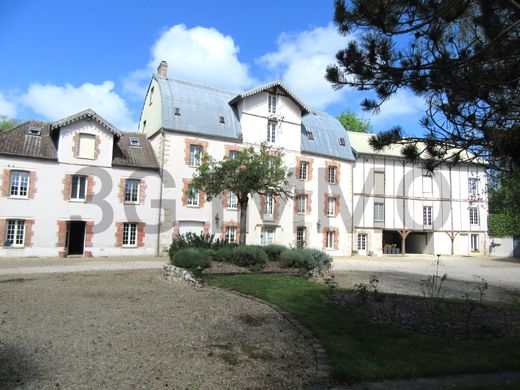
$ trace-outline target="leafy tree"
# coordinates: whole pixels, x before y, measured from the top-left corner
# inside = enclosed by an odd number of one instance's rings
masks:
[[[338,120],[347,131],[350,131],[364,133],[371,133],[371,128],[370,121],[361,118],[351,111],[347,109],[342,112],[337,118]]]
[[[403,140],[403,130],[398,126],[370,139],[372,146],[379,149],[396,142],[406,145],[403,149],[405,156],[412,160],[425,151],[439,161],[449,158],[449,150],[455,146],[489,160],[493,159],[497,168],[520,172],[520,76],[520,0],[385,0],[336,0],[334,20],[340,33],[346,35],[354,32],[361,33],[348,42],[348,46],[336,54],[337,64],[329,65],[325,77],[337,89],[348,86],[361,90],[374,90],[377,98],[364,100],[362,105],[365,110],[378,111],[380,105],[401,89],[409,89],[425,99],[427,113],[420,123],[426,128],[425,148],[417,149],[418,138]]]
[[[7,116],[1,115],[0,116],[0,133],[4,131],[11,130],[9,129],[13,128],[19,124],[19,121],[15,119],[8,118]]]
[[[271,148],[265,144],[261,144],[259,150],[249,147],[238,153],[234,159],[226,157],[219,161],[208,155],[203,156],[203,162],[194,174],[190,190],[204,191],[206,198],[210,200],[226,191],[231,191],[237,195],[240,212],[240,234],[239,243],[243,246],[246,242],[246,229],[248,204],[250,195],[259,194],[270,194],[287,198],[292,197],[288,184],[289,174],[283,165],[282,159],[283,155],[280,150]]]

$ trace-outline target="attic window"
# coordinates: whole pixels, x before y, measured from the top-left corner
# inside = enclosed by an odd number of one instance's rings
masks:
[[[28,134],[30,135],[37,136],[41,136],[41,128],[37,127],[29,127],[28,130]]]
[[[175,111],[174,114],[175,116],[179,116],[181,115],[180,113],[180,109],[179,107],[175,107]]]
[[[225,122],[225,120],[223,116],[219,116],[219,123],[224,124]]]
[[[345,139],[342,137],[339,138],[339,143],[341,146],[345,146]]]
[[[308,131],[307,134],[307,138],[310,140],[314,140],[314,137],[312,132]]]
[[[131,147],[139,147],[141,146],[140,141],[140,139],[136,137],[130,137],[129,142]]]

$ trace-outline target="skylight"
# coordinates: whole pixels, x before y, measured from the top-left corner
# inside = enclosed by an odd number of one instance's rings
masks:
[[[29,127],[28,130],[28,134],[31,135],[37,136],[41,136],[41,128],[37,127]]]
[[[341,146],[345,146],[345,139],[342,137],[339,138],[339,143]]]
[[[130,137],[129,142],[130,142],[130,146],[135,147],[139,147],[141,146],[140,141],[140,139],[136,137]]]
[[[308,130],[307,135],[308,139],[310,140],[314,140],[313,132],[309,131]]]
[[[224,124],[225,122],[224,116],[219,116],[219,123]]]

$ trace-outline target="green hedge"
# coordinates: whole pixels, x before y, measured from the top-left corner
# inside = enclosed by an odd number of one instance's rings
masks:
[[[513,236],[520,235],[520,214],[490,214],[488,217],[488,231],[490,236],[502,237],[505,236]]]
[[[171,263],[176,266],[187,269],[193,272],[197,272],[198,270],[210,267],[211,261],[210,255],[208,250],[202,249],[188,248],[177,250],[173,255],[171,259]]]

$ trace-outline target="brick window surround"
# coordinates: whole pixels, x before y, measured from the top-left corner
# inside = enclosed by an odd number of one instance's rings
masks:
[[[340,176],[341,178],[340,172],[341,164],[333,161],[326,161],[325,164],[325,182],[331,184],[340,184]],[[335,183],[330,183],[329,180],[329,167],[335,167],[336,169],[336,174]]]
[[[34,199],[36,192],[37,192],[36,185],[38,178],[35,171],[30,171],[22,169],[4,169],[2,177],[2,196],[7,198],[10,197],[10,192],[11,172],[16,171],[29,172],[29,183],[28,194],[27,198],[16,198],[19,199]]]
[[[133,222],[116,222],[115,227],[115,247],[123,247],[123,227],[124,223],[135,223]],[[137,223],[137,234],[136,247],[144,247],[145,231],[145,224],[144,222]],[[133,247],[128,247],[131,248]]]
[[[188,179],[184,178],[183,181],[182,197],[181,200],[182,201],[182,205],[188,207],[197,207],[201,208],[204,207],[205,203],[205,195],[203,191],[199,191],[199,205],[197,206],[189,206],[187,205],[189,186],[190,188],[191,179]]]
[[[76,175],[73,174],[66,174],[62,182],[63,186],[62,194],[64,200],[71,200],[71,193],[72,177]],[[94,176],[87,176],[86,202],[91,202],[94,196],[94,184],[95,186]]]
[[[79,153],[80,141],[79,143],[80,136],[80,132],[76,132],[73,136],[72,149],[73,156],[78,159]],[[101,140],[99,136],[95,134],[95,143],[94,160],[97,160],[99,156],[100,152],[100,148]],[[89,133],[84,133],[87,134],[91,134]]]
[[[236,234],[235,238],[236,242],[240,242],[239,241],[240,234],[239,223],[233,220],[229,220],[221,224],[220,231],[221,235],[221,239],[225,240],[226,236],[226,228],[231,227],[235,227],[236,229]]]
[[[326,193],[328,194],[324,194],[324,201],[323,212],[325,216],[330,217],[336,217],[339,215],[340,209],[340,199],[339,195],[331,194],[333,193]],[[335,200],[335,211],[334,215],[328,215],[328,204],[329,198],[334,198]]]
[[[304,180],[299,178],[301,162],[306,162],[308,163],[307,172],[307,177],[304,181],[312,181],[313,175],[313,159],[311,158],[304,158],[296,157],[296,178],[299,180]]]
[[[274,201],[272,219],[277,220],[279,217],[281,197],[279,195],[275,195],[277,196],[274,196]],[[262,219],[264,218],[265,214],[264,215],[265,205],[265,195],[261,193],[260,198],[260,214]],[[267,218],[270,219],[272,218]]]
[[[229,208],[227,205],[227,198],[228,192],[226,189],[222,194],[222,205],[224,209],[227,209],[233,211],[238,210],[240,209],[240,205],[238,203],[238,198],[237,201],[237,207],[235,208]]]
[[[127,179],[138,180],[140,181],[139,188],[139,195],[137,204],[143,205],[146,199],[146,195],[147,185],[145,179],[133,178],[120,178],[118,189],[118,199],[119,203],[123,204],[128,203],[132,204],[136,204],[135,202],[125,202],[125,193],[126,181]]]
[[[24,220],[25,224],[24,230],[25,228],[24,247],[31,247],[34,235],[33,227],[35,223],[35,219],[12,218],[6,218],[4,219],[0,219],[0,232],[1,246],[4,246],[6,239],[7,221],[15,219],[18,220]]]
[[[339,229],[336,227],[325,227],[323,230],[323,240],[322,244],[324,249],[333,249],[337,250],[339,247]],[[327,241],[329,231],[334,233],[334,247],[332,248],[328,248],[327,245]]]
[[[84,251],[83,255],[86,257],[91,257],[92,255],[91,250],[85,250],[88,248],[92,248],[94,235],[93,229],[95,224],[94,221],[85,221],[85,232]],[[58,220],[57,223],[57,238],[56,247],[65,247],[66,245],[67,223],[70,221],[64,220]],[[59,257],[64,257],[66,252],[59,252]]]
[[[231,151],[242,152],[244,149],[244,147],[232,145],[225,145],[225,157],[229,157]]]
[[[197,145],[202,147],[202,152],[201,159],[203,155],[207,153],[208,143],[208,142],[195,139],[185,139],[185,156],[184,161],[186,166],[189,166],[190,156],[190,146],[193,145]]]
[[[304,214],[308,215],[311,214],[312,210],[312,192],[310,191],[300,190],[296,190],[295,192],[294,205],[294,213],[299,215],[298,210],[298,197],[302,195],[306,196],[306,213]]]

